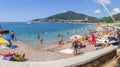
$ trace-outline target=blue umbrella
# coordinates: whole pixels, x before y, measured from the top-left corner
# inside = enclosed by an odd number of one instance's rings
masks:
[[[12,44],[11,40],[12,40],[11,36],[3,36],[3,38],[7,40],[10,44]]]

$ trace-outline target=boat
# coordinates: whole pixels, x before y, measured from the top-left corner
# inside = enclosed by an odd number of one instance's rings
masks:
[[[32,24],[32,21],[28,21],[27,24]]]

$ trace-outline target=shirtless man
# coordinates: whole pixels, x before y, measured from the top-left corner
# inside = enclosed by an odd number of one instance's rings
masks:
[[[74,55],[78,54],[77,53],[78,44],[78,40],[77,37],[74,37],[74,39],[72,43],[72,46],[74,50]]]

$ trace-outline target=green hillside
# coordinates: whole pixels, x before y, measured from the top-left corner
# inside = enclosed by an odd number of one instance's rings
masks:
[[[35,19],[31,21],[53,21],[51,22],[56,21],[54,22],[59,21],[96,21],[98,19],[96,17],[92,17],[84,14],[80,14],[72,11],[69,11],[61,13],[51,16],[47,17],[48,18],[40,19]]]
[[[111,18],[112,17],[104,17],[100,20],[102,21],[109,22],[113,22]],[[120,13],[112,16],[114,17],[112,18],[115,18],[116,21],[120,21]]]
[[[85,20],[85,18],[88,18],[88,20],[96,20],[97,18],[85,15],[86,14],[82,14],[76,13],[72,11],[67,11],[69,12],[60,13],[49,17],[46,19],[54,19],[67,20]]]

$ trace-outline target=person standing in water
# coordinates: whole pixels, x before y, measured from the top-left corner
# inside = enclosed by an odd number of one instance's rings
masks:
[[[42,46],[43,42],[43,38],[40,39],[40,43]]]
[[[12,41],[14,41],[14,31],[11,31],[10,36],[11,34]]]
[[[38,34],[37,37],[38,41],[40,38],[40,34]]]
[[[44,47],[42,46],[43,42],[43,38],[41,38],[39,33],[38,32],[37,38],[40,44],[39,43],[40,48]]]
[[[39,42],[40,41],[39,47],[42,48],[43,48],[43,38],[40,38]]]

